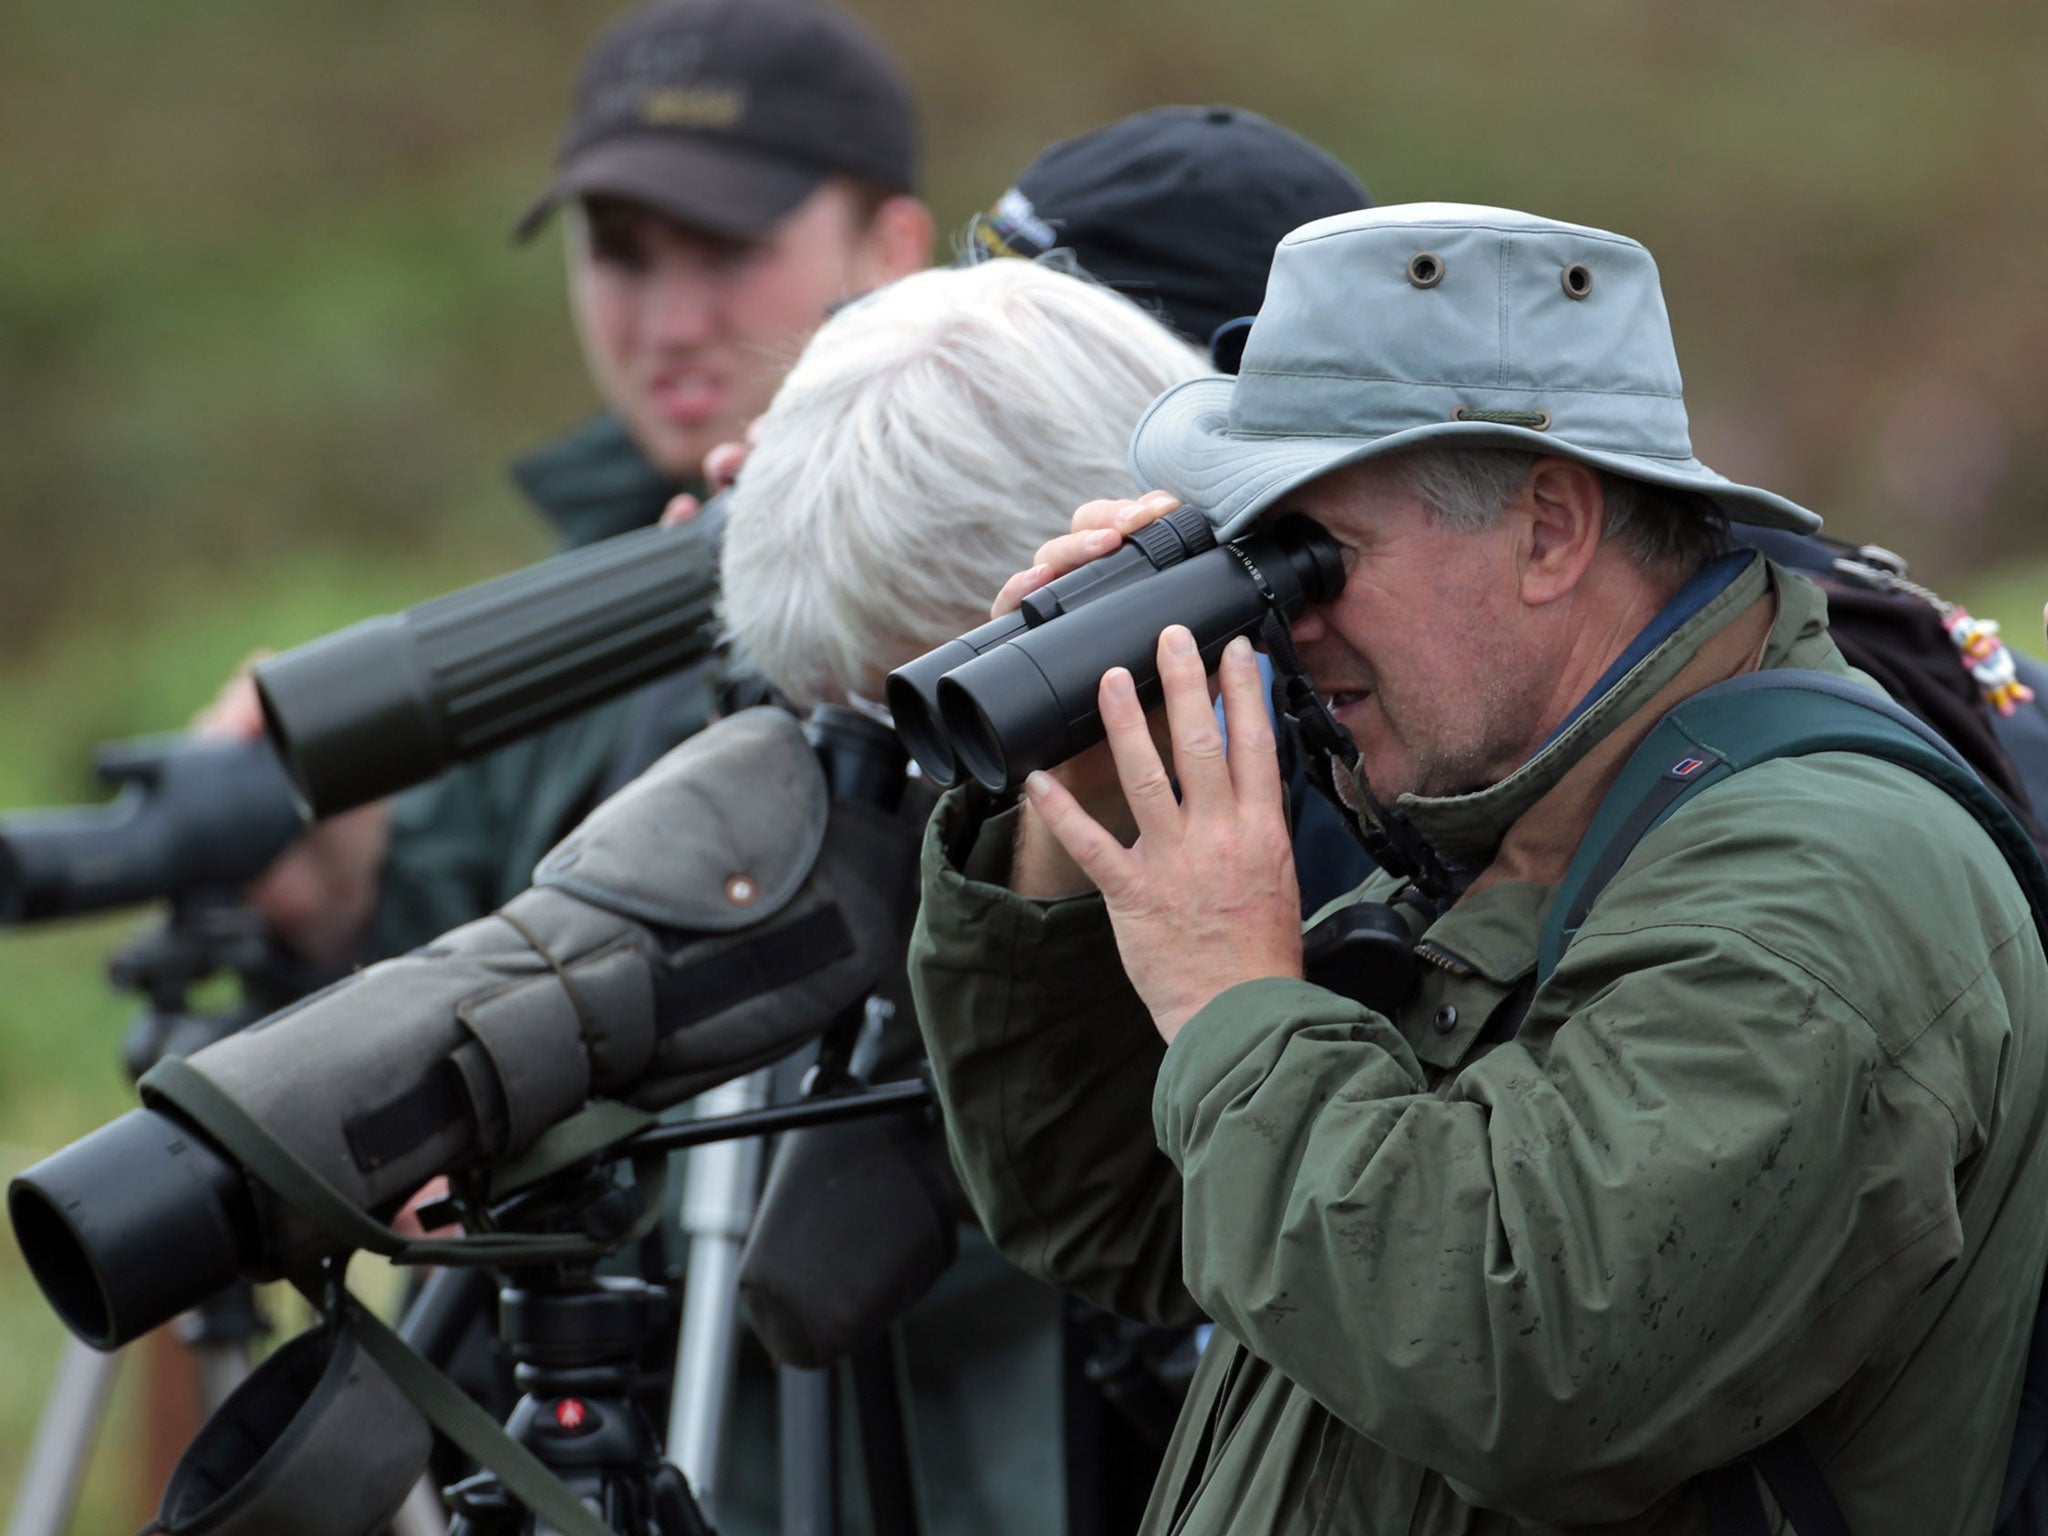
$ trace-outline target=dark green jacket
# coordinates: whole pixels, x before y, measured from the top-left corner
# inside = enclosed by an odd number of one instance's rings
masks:
[[[1904,769],[1841,754],[1772,761],[1706,791],[1640,843],[1507,1044],[1480,1043],[1490,1017],[1529,983],[1549,895],[1619,762],[1676,699],[1760,663],[1843,671],[1816,588],[1757,562],[1516,773],[1482,792],[1404,806],[1438,850],[1483,873],[1423,938],[1423,981],[1393,1019],[1298,980],[1255,980],[1220,995],[1163,1048],[1123,977],[1099,899],[1030,903],[1006,891],[1008,817],[978,823],[957,793],[934,820],[913,973],[957,1159],[992,1237],[1023,1267],[1130,1315],[1217,1322],[1144,1528],[1189,1533],[1706,1532],[1696,1477],[1799,1424],[1858,1536],[1988,1531],[2048,1244],[2048,1159],[2042,1150],[2048,973],[2025,901],[1999,854],[1966,811]]]
[[[373,958],[401,953],[491,911],[527,887],[540,856],[592,809],[631,727],[649,729],[656,752],[691,735],[709,718],[709,689],[687,686],[663,691],[654,720],[637,694],[612,701],[464,766],[396,799],[371,946]],[[671,497],[686,488],[653,468],[616,419],[606,416],[513,466],[513,477],[570,548],[653,524]]]

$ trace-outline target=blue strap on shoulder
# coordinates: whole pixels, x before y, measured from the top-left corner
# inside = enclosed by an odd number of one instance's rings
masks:
[[[1708,688],[1673,707],[1629,758],[1595,815],[1552,903],[1539,949],[1537,982],[1546,981],[1604,889],[1642,840],[1698,792],[1747,767],[1772,759],[1824,752],[1853,752],[1895,763],[1930,781],[1964,806],[1993,838],[2028,898],[2037,926],[2048,939],[2048,870],[2018,822],[1946,740],[1891,700],[1842,676],[1784,668],[1741,675]]]

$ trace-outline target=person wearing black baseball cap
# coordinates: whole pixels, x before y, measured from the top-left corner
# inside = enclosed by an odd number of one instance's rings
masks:
[[[1354,174],[1321,147],[1255,113],[1229,105],[1154,108],[1047,147],[968,229],[962,261],[1007,257],[1036,259],[1064,249],[1086,274],[1139,303],[1187,339],[1212,348],[1219,366],[1232,372],[1250,318],[1260,307],[1275,246],[1291,230],[1316,219],[1372,206],[1373,197]]]
[[[676,493],[700,485],[703,454],[764,410],[784,368],[837,302],[927,264],[934,225],[918,195],[918,113],[905,78],[867,27],[825,0],[653,0],[604,30],[584,58],[552,178],[515,227],[528,240],[559,210],[566,224],[571,305],[591,375],[606,409],[589,423],[512,466],[518,484],[568,546],[584,544],[652,523]],[[618,705],[575,718],[402,797],[317,830],[289,851],[250,898],[306,958],[337,964],[396,953],[485,912],[525,887],[536,859],[599,798],[623,736],[646,723]],[[664,747],[703,724],[710,692],[701,680],[663,692],[651,736]],[[262,723],[246,676],[231,684],[201,726],[218,734],[257,735]]]
[[[970,223],[959,259],[963,264],[998,258],[1048,259],[1060,251],[1085,274],[1131,298],[1184,338],[1207,347],[1216,370],[1235,374],[1252,318],[1261,306],[1274,249],[1289,232],[1314,220],[1373,206],[1372,195],[1353,172],[1315,143],[1247,109],[1213,106],[1163,106],[1046,147],[990,208]],[[1291,796],[1298,879],[1307,911],[1357,886],[1371,870],[1353,838],[1342,834],[1335,811],[1301,779]]]
[[[837,301],[925,265],[931,248],[932,219],[919,198],[916,110],[906,82],[877,39],[852,17],[820,0],[658,0],[622,18],[600,36],[584,60],[553,179],[516,228],[527,239],[560,207],[569,213],[572,304],[592,376],[611,409],[653,465],[676,479],[694,479],[705,452],[763,410],[784,365]]]

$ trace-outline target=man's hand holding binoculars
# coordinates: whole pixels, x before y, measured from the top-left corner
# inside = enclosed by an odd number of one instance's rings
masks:
[[[1218,723],[1205,670],[1189,630],[1175,624],[1159,637],[1158,664],[1164,691],[1163,722],[1145,716],[1129,671],[1114,667],[1102,677],[1098,698],[1107,741],[1056,769],[1029,775],[1012,881],[1021,894],[1046,898],[1075,894],[1091,885],[1102,892],[1127,974],[1168,1042],[1195,1012],[1231,985],[1267,976],[1301,976],[1300,908],[1273,728],[1250,641],[1239,638],[1226,647],[1218,670],[1226,729]],[[1175,508],[1174,498],[1157,492],[1138,500],[1091,502],[1076,513],[1072,531],[1042,548],[1033,567],[1006,583],[992,612],[1006,613],[1037,587],[1117,548],[1124,534]]]

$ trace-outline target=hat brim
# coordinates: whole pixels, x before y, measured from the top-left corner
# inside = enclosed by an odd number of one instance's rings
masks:
[[[514,226],[514,241],[528,240],[563,202],[582,197],[611,196],[643,204],[688,227],[726,238],[757,238],[792,211],[831,174],[824,169],[737,144],[665,132],[606,139],[574,153],[564,161],[548,189]]]
[[[1820,516],[1786,498],[1729,480],[1696,460],[1632,455],[1585,448],[1545,431],[1482,422],[1438,422],[1374,438],[1342,436],[1290,437],[1233,433],[1228,425],[1234,378],[1215,375],[1184,382],[1155,401],[1134,432],[1129,461],[1139,487],[1163,489],[1207,513],[1221,538],[1233,537],[1289,493],[1333,470],[1400,450],[1438,443],[1515,448],[1570,457],[1626,477],[1701,494],[1716,503],[1733,522],[1810,534],[1821,526]]]

